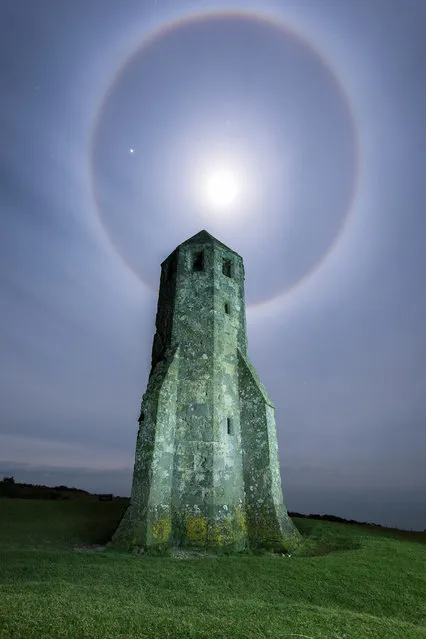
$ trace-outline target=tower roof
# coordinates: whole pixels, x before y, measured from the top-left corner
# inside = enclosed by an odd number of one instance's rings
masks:
[[[213,236],[206,230],[202,230],[182,243],[178,246],[182,246],[190,244],[198,244],[202,243],[207,244],[215,244],[219,245],[229,251],[239,256],[239,254]]]
[[[205,230],[201,230],[193,236],[189,238],[177,246],[162,263],[166,262],[175,251],[180,247],[192,244],[216,244],[224,248],[228,251],[239,257],[241,257],[238,253],[220,241]]]

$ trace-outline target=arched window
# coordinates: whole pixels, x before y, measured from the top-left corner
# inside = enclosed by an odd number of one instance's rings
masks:
[[[230,278],[232,277],[232,264],[231,259],[225,258],[223,258],[222,265],[222,273],[226,276]]]
[[[199,272],[204,270],[204,251],[203,250],[199,251],[198,251],[193,254],[192,269],[193,271],[197,271]]]

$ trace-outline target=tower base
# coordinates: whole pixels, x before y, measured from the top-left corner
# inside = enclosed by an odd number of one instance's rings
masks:
[[[151,509],[147,514],[139,513],[136,505],[130,504],[124,514],[112,538],[112,546],[125,550],[137,548],[145,550],[156,548],[176,548],[217,552],[230,551],[239,552],[250,549],[263,549],[278,552],[287,552],[293,550],[301,541],[301,535],[287,514],[285,520],[284,534],[280,534],[276,525],[271,526],[271,521],[275,520],[271,509],[266,509],[264,515],[259,511],[248,512],[237,506],[225,513],[218,506],[216,515],[207,515],[198,510],[191,509],[175,511],[167,507]]]

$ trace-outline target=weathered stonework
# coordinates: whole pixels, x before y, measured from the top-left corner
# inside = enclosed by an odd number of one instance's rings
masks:
[[[242,258],[204,230],[177,247],[163,263],[149,383],[142,400],[136,451],[131,501],[112,539],[113,545],[122,548],[164,546],[242,549],[249,547],[288,549],[298,543],[300,536],[283,505],[273,405],[248,358],[244,293],[244,268]]]

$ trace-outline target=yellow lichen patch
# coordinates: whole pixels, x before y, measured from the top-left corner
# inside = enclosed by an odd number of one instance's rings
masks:
[[[247,525],[245,513],[242,510],[242,509],[237,506],[235,506],[235,519],[236,527],[239,531],[240,533],[245,535],[247,532]]]
[[[193,542],[205,542],[207,537],[207,519],[200,515],[196,515],[192,516],[188,515],[186,517],[186,533],[188,541]]]
[[[245,515],[242,510],[242,509],[235,505],[233,506],[234,514],[230,513],[226,516],[215,522],[212,522],[209,528],[209,541],[215,545],[221,547],[240,542],[247,534],[247,529]]]
[[[232,519],[228,517],[220,522],[213,524],[210,530],[210,541],[219,546],[227,545],[232,542],[234,537],[233,534]]]
[[[152,531],[156,541],[161,542],[167,542],[169,538],[171,530],[171,516],[155,520],[152,525]]]

